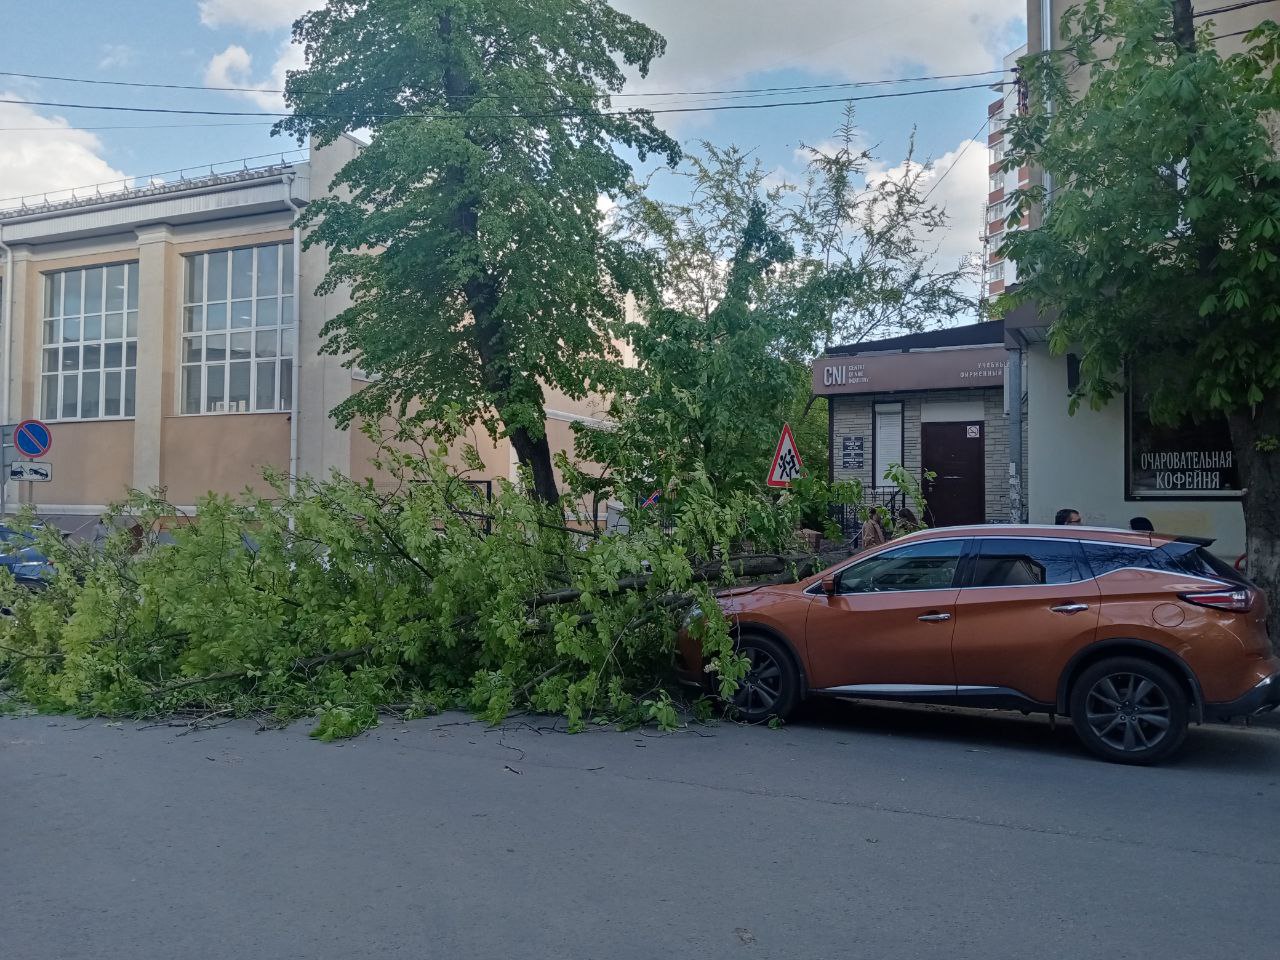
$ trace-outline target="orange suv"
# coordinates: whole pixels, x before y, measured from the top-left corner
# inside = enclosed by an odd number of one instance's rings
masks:
[[[800,583],[728,590],[719,599],[752,666],[733,701],[743,719],[785,718],[805,696],[829,696],[1001,708],[1070,716],[1082,743],[1105,760],[1146,764],[1168,757],[1182,745],[1189,722],[1261,713],[1280,705],[1280,661],[1272,655],[1266,628],[1266,597],[1206,548],[1211,541],[1097,528],[994,526],[926,530],[877,547]],[[685,631],[678,657],[682,680],[706,684],[698,642]]]

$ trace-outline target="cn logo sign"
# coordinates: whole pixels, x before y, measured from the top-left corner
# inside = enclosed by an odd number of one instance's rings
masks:
[[[788,424],[784,424],[775,452],[767,479],[767,484],[772,487],[787,487],[802,474],[803,462],[799,455],[791,429]]]

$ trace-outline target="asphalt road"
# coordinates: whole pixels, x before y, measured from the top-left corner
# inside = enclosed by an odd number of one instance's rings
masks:
[[[668,735],[599,731],[566,737],[542,719],[493,731],[457,715],[383,727],[343,745],[309,741],[304,726],[260,734],[247,722],[199,732],[44,717],[0,718],[0,955],[9,960],[288,958],[647,960],[664,957],[908,959],[1266,958],[1280,955],[1280,730],[1212,727],[1193,731],[1181,761],[1154,769],[1115,767],[1085,757],[1067,730],[1039,721],[835,703],[780,731],[726,726]]]

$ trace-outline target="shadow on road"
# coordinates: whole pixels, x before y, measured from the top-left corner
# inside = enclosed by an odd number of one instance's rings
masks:
[[[1069,718],[1059,717],[1054,727],[1044,715],[1023,716],[1017,713],[922,705],[816,698],[806,702],[794,717],[791,726],[825,729],[835,733],[918,739],[922,741],[955,743],[958,748],[1026,751],[1094,760],[1075,737]],[[1273,727],[1216,724],[1192,725],[1182,752],[1165,765],[1186,769],[1202,769],[1228,773],[1233,769],[1256,774],[1259,765],[1280,769],[1280,732]]]

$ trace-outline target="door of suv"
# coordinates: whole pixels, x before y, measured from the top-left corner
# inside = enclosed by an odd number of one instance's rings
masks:
[[[1000,688],[1015,691],[1042,703],[1054,703],[1060,672],[1073,654],[1094,640],[1100,617],[1100,589],[1084,560],[1079,542],[1064,538],[976,537],[957,602],[953,650],[958,688]]]
[[[919,541],[884,550],[845,567],[836,577],[834,596],[816,595],[808,610],[807,635],[811,686],[816,689],[840,688],[851,694],[886,695],[895,691],[888,688],[911,687],[897,692],[916,694],[946,694],[954,692],[951,642],[957,592],[955,578],[966,541],[961,539]]]

